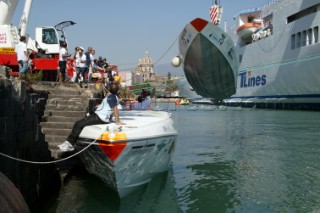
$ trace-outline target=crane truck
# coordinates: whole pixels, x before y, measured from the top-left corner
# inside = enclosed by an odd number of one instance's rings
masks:
[[[19,42],[21,36],[27,36],[27,48],[30,55],[29,60],[32,70],[32,72],[43,71],[45,80],[55,80],[57,75],[60,45],[61,46],[62,42],[67,42],[64,30],[64,28],[76,24],[72,21],[64,21],[52,27],[37,27],[35,30],[35,38],[33,39],[26,34],[27,25],[32,4],[32,0],[25,0],[23,12],[20,21],[19,28],[11,24],[11,23],[14,12],[18,4],[19,0],[0,0],[0,66],[4,66],[8,68],[11,76],[18,76],[19,67],[17,59],[15,47]]]

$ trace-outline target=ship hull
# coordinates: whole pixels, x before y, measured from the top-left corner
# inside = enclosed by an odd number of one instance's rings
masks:
[[[188,81],[197,94],[201,95],[203,97],[208,97],[213,98],[216,100],[220,100],[229,97],[235,93],[236,85],[236,74],[237,68],[236,57],[233,42],[220,28],[201,19],[195,19],[185,27],[180,36],[180,51],[183,61],[183,66],[186,77]]]
[[[228,105],[239,105],[251,107],[253,105],[263,108],[302,109],[316,109],[320,110],[320,89],[319,85],[320,79],[318,67],[320,66],[320,57],[316,56],[310,57],[306,56],[302,58],[284,62],[279,62],[279,64],[269,65],[253,68],[246,68],[240,71],[239,70],[237,90],[236,94],[225,100]],[[255,83],[257,78],[262,79],[259,84]]]

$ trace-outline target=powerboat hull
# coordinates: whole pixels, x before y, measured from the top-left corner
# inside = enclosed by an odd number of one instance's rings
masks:
[[[173,126],[172,120],[168,112],[154,111],[122,111],[120,119],[127,124],[119,127],[113,123],[109,124],[88,126],[84,128],[81,134],[76,146],[78,150],[85,149],[80,155],[80,158],[88,172],[97,176],[109,187],[118,193],[119,197],[123,198],[141,186],[150,182],[152,178],[159,173],[166,172],[169,168],[172,154],[175,148],[177,133]],[[109,128],[109,137],[115,131],[119,131],[121,127],[122,134],[126,134],[125,138],[105,139],[102,133]]]

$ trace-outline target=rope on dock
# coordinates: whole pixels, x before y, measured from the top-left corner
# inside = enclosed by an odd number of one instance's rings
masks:
[[[43,162],[31,161],[26,160],[13,157],[0,152],[0,155],[8,158],[14,160],[21,162],[33,164],[48,164],[61,162],[72,158],[73,157],[77,156],[78,155],[87,149],[97,141],[97,139],[96,139],[84,148],[80,150],[80,151],[73,154],[65,158],[60,159],[52,161]]]

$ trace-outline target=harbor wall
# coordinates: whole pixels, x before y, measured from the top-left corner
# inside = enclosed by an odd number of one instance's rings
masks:
[[[21,193],[31,210],[36,207],[33,206],[36,202],[44,198],[46,194],[50,193],[50,189],[60,187],[53,187],[60,184],[60,179],[58,171],[55,164],[40,164],[34,162],[43,162],[52,161],[51,155],[48,149],[48,145],[45,140],[44,134],[40,130],[39,122],[42,117],[46,102],[47,93],[33,93],[25,81],[0,79],[0,153],[13,157],[13,160],[0,154],[0,172],[10,179],[15,186]],[[15,159],[21,159],[30,161],[35,163],[29,163],[21,162]]]

